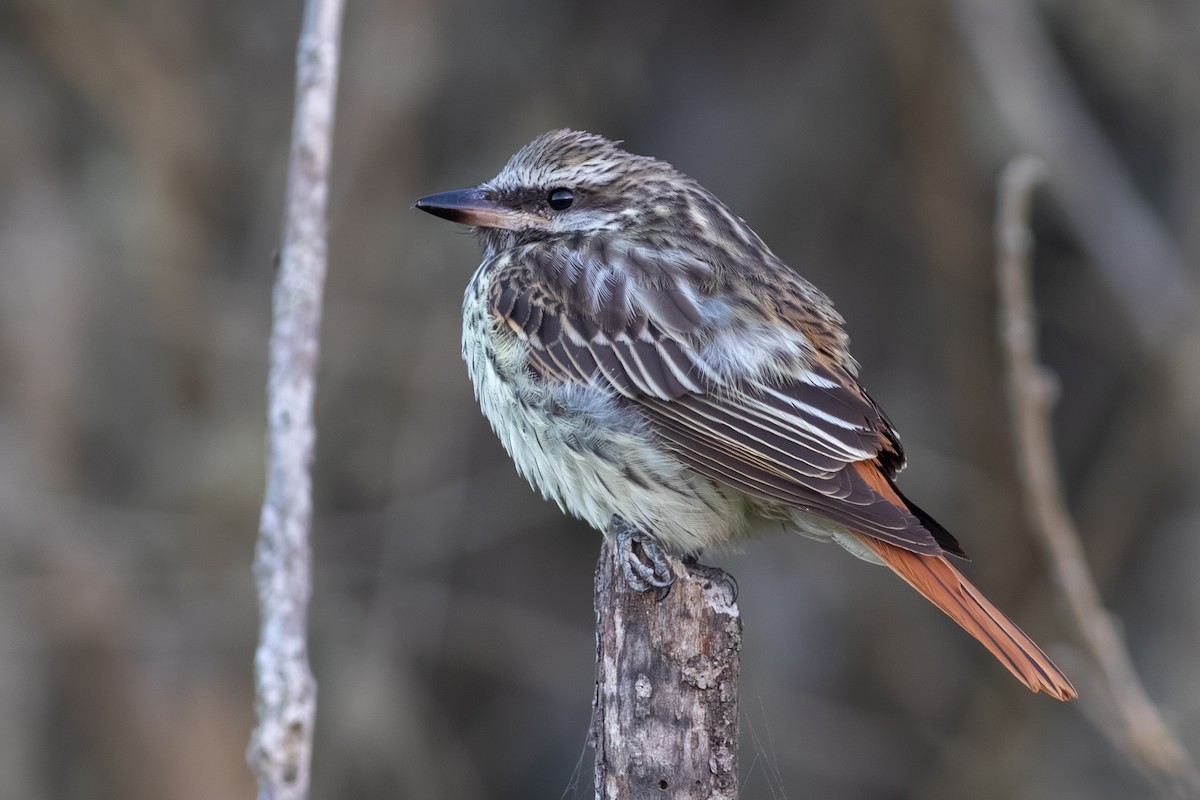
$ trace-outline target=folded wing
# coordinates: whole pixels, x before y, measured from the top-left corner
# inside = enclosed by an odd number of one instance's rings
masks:
[[[539,378],[609,387],[639,412],[662,441],[696,471],[767,502],[811,512],[910,551],[925,554],[963,554],[956,541],[913,505],[893,503],[894,493],[877,491],[852,464],[873,461],[888,481],[903,464],[903,452],[891,424],[846,370],[813,359],[789,375],[734,377],[708,363],[704,349],[712,340],[695,286],[704,281],[703,266],[683,259],[659,259],[644,251],[634,256],[608,251],[604,263],[594,263],[594,254],[562,253],[541,263],[505,270],[494,282],[490,297],[492,313],[528,345],[528,371]],[[613,268],[620,258],[626,259],[626,269]]]

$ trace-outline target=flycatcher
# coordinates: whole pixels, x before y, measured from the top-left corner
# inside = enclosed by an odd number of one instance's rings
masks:
[[[946,558],[966,555],[954,537],[900,492],[893,481],[906,462],[898,433],[859,383],[842,318],[825,295],[778,259],[746,223],[697,182],[662,161],[625,152],[610,140],[588,133],[560,129],[540,136],[518,152],[495,178],[476,188],[421,197],[414,207],[476,229],[485,255],[465,292],[462,352],[481,408],[522,475],[566,511],[615,536],[624,558],[626,576],[638,589],[669,585],[672,577],[659,545],[684,554],[744,540],[755,518],[782,520],[806,536],[835,542],[863,560],[887,566],[981,642],[1027,687],[1066,700],[1077,696],[1070,682],[1033,641],[975,588]]]

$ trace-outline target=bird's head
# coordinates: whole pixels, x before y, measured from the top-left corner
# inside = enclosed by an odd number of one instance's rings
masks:
[[[564,234],[614,232],[652,225],[673,215],[671,195],[678,195],[681,185],[695,183],[662,161],[625,152],[612,141],[594,134],[569,130],[556,130],[539,136],[515,154],[496,177],[474,188],[431,195],[417,200],[413,206],[437,216],[481,229],[486,239],[493,237],[532,240]]]

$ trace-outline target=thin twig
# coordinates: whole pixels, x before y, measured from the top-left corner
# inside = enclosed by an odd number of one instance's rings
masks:
[[[959,0],[953,3],[966,42],[993,97],[999,116],[1022,145],[1055,165],[1050,187],[1085,251],[1095,263],[1098,274],[1131,323],[1135,342],[1148,352],[1155,352],[1173,340],[1194,312],[1200,292],[1182,254],[1155,212],[1140,194],[1125,167],[1080,100],[1080,95],[1053,47],[1030,0]]]
[[[307,609],[311,590],[311,467],[315,438],[313,414],[322,296],[326,267],[326,209],[337,79],[338,51],[343,4],[341,0],[308,0],[297,56],[297,85],[281,256],[274,291],[268,391],[268,437],[267,480],[254,566],[261,612],[260,642],[255,657],[258,723],[247,756],[257,774],[261,800],[302,800],[307,796],[316,706],[316,684],[308,664],[306,636]]]
[[[1056,576],[1075,625],[1096,662],[1120,720],[1121,729],[1104,731],[1119,748],[1154,780],[1181,796],[1191,796],[1200,791],[1200,778],[1189,754],[1172,734],[1147,695],[1111,616],[1105,609],[1087,562],[1077,529],[1067,509],[1051,433],[1052,385],[1037,362],[1036,320],[1030,281],[1032,241],[1028,220],[1034,190],[1045,174],[1043,162],[1031,156],[1020,156],[1008,164],[1000,183],[996,228],[997,269],[1001,306],[1001,336],[1006,362],[1020,476],[1029,518]]]

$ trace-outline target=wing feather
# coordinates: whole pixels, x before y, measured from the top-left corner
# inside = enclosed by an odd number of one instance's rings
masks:
[[[705,362],[705,345],[714,335],[696,293],[682,289],[683,276],[671,271],[699,268],[682,258],[655,261],[643,252],[634,258],[607,247],[606,258],[625,258],[633,267],[625,272],[589,262],[587,254],[557,254],[541,263],[510,268],[494,278],[490,296],[491,312],[527,344],[529,372],[544,379],[607,386],[639,412],[661,440],[696,471],[770,504],[800,509],[837,521],[914,553],[939,554],[944,550],[916,511],[854,466],[868,462],[886,484],[903,463],[903,453],[893,428],[849,371],[813,358],[785,379],[748,375],[735,380]]]

